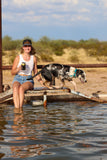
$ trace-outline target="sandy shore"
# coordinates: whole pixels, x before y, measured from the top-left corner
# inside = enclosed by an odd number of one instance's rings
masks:
[[[88,69],[82,69],[85,70],[87,77],[87,83],[84,84],[79,81],[80,80],[76,78],[76,79],[73,80],[76,82],[77,86],[77,91],[81,92],[85,94],[88,94],[89,95],[94,93],[107,94],[107,69],[105,68],[90,69],[92,68]],[[3,71],[3,84],[9,84],[10,86],[11,88],[12,86],[12,81],[14,77],[14,76],[11,75],[11,71],[9,70],[7,71]],[[35,78],[34,82],[35,80],[35,87],[40,87],[40,84]],[[66,81],[67,86],[71,86],[72,90],[73,88],[73,87],[71,83]],[[59,83],[59,80],[56,80],[56,85],[59,85],[60,81]]]

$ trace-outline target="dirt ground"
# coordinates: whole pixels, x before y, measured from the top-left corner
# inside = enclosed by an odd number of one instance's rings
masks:
[[[82,68],[86,73],[87,79],[87,83],[83,84],[77,78],[73,80],[76,82],[77,86],[77,91],[82,92],[82,93],[90,95],[94,93],[105,94],[107,94],[107,68]],[[87,55],[86,50],[82,49],[83,48],[79,49],[66,48],[65,50],[64,48],[64,54],[60,57],[61,56],[52,55],[54,60],[54,63],[67,64],[71,64],[71,62],[69,60],[71,55],[74,55],[74,53],[78,56],[79,62],[79,64],[97,64],[107,62],[105,61],[101,62],[95,57],[91,57]],[[11,72],[10,70],[6,71],[8,70],[4,71],[3,72],[3,84],[10,84],[8,85],[12,86],[13,75],[12,77]],[[4,57],[3,58],[3,63],[4,65],[8,65],[7,60],[9,63],[9,58],[7,58],[9,53]],[[73,85],[69,82],[66,81],[66,85],[73,89]],[[40,83],[35,80],[35,87],[39,87],[40,85]],[[46,65],[46,62],[39,61],[39,62],[37,63]],[[56,85],[59,85],[60,82],[57,79],[56,81]],[[101,57],[99,58],[104,60],[107,58],[105,57]]]
[[[84,84],[79,81],[79,79],[74,79],[75,83],[76,81],[77,87],[77,91],[78,91],[84,94],[90,95],[94,93],[105,94],[107,94],[107,68],[97,68],[91,69],[93,68],[85,69],[87,68],[83,69],[86,73],[87,79],[87,83],[84,83]],[[11,75],[11,71],[10,70],[6,71],[8,70],[4,71],[3,72],[3,84],[9,84],[11,88],[12,86],[12,81],[14,77],[14,76]],[[35,80],[35,87],[40,87],[40,83],[35,79],[34,82]],[[69,82],[66,81],[66,85],[72,88],[73,90],[73,85]],[[60,84],[59,80],[56,80],[56,85],[59,85]]]

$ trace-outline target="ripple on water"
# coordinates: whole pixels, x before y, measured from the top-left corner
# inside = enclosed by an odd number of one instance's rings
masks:
[[[62,159],[67,160],[71,159],[76,160],[104,160],[107,156],[107,104],[100,104],[92,102],[76,102],[72,103],[53,103],[48,104],[47,113],[42,106],[38,107],[33,107],[29,105],[25,105],[22,110],[18,111],[14,110],[13,106],[7,105],[9,106],[1,106],[0,109],[0,158],[3,159],[26,159],[24,158],[31,160],[36,158],[39,159]]]

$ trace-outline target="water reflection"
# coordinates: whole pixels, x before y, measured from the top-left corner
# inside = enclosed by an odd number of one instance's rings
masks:
[[[87,158],[90,159],[97,160],[102,158],[104,160],[107,153],[107,123],[106,125],[107,119],[107,104],[102,104],[86,102],[78,102],[74,103],[56,103],[48,104],[48,109],[46,113],[43,106],[37,107],[33,107],[29,105],[24,106],[23,110],[14,109],[14,106],[2,106],[0,109],[0,147],[0,158],[4,159],[7,158],[15,159],[16,158],[22,159],[27,158],[30,160],[32,159],[32,157],[39,159],[62,159],[67,160],[71,159],[82,160]]]
[[[0,142],[3,142],[4,140],[3,134],[4,134],[3,130],[6,129],[5,125],[7,124],[6,120],[4,116],[4,111],[0,106]],[[0,160],[3,156],[4,157],[5,154],[2,152],[0,154]],[[0,146],[1,146],[1,145],[0,144]]]
[[[32,126],[36,125],[40,125],[41,124],[40,119],[32,120],[32,121],[29,119],[27,114],[24,114],[23,110],[14,109],[14,118],[12,128],[14,132],[15,136],[14,139],[15,140],[11,142],[17,145],[11,146],[11,151],[12,157],[16,157],[14,158],[21,157],[19,158],[33,157],[39,155],[41,155],[41,151],[43,151],[45,147],[45,145],[44,144],[40,144],[38,139],[36,137],[35,133],[36,131],[34,127]]]

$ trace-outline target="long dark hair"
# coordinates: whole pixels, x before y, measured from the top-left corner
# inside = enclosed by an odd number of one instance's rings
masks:
[[[30,55],[35,55],[36,53],[36,52],[35,48],[31,46],[31,50]],[[21,54],[22,54],[24,50],[23,51],[23,46],[21,49]]]

